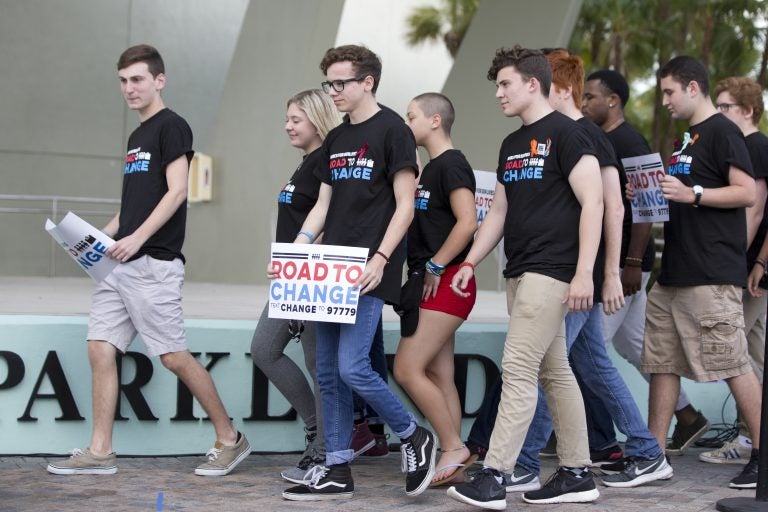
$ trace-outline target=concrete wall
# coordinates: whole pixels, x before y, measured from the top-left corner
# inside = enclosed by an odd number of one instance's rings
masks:
[[[214,158],[214,202],[194,205],[189,210],[186,251],[189,256],[188,274],[191,279],[219,282],[265,282],[265,270],[274,231],[277,194],[301,159],[301,153],[287,144],[284,130],[286,99],[298,91],[319,87],[322,76],[317,67],[326,49],[333,46],[344,0],[316,2],[309,0],[285,0],[281,2],[251,2],[246,15],[214,127],[209,152]]]
[[[132,43],[147,42],[156,45],[165,57],[169,82],[164,95],[167,104],[188,119],[195,134],[195,148],[214,156],[213,202],[191,205],[184,253],[188,256],[187,277],[195,281],[264,283],[264,270],[274,230],[276,193],[301,156],[287,144],[283,130],[285,99],[297,91],[317,86],[322,78],[317,65],[324,51],[337,43],[364,43],[382,56],[386,68],[380,96],[393,108],[402,112],[411,96],[424,90],[439,88],[428,65],[423,77],[413,70],[413,62],[433,62],[420,48],[403,50],[401,22],[412,4],[405,3],[382,14],[382,4],[374,0],[284,0],[280,3],[263,0],[115,0],[108,2],[97,0],[0,0],[0,65],[4,71],[0,91],[0,194],[45,194],[118,198],[125,139],[138,122],[121,99],[113,66],[120,52]],[[483,0],[443,90],[458,108],[453,140],[476,169],[494,170],[500,140],[517,125],[500,114],[486,72],[495,48],[520,42],[531,47],[566,45],[581,1]],[[21,242],[0,244],[0,275],[50,275],[52,258],[56,275],[83,275],[41,228],[47,213],[23,214],[0,213],[0,238]],[[499,287],[499,262],[491,257],[479,271],[481,288]],[[94,207],[62,203],[60,209],[104,211],[103,215],[84,214],[85,219],[102,226],[115,206]],[[21,206],[48,207],[0,200],[0,209]]]
[[[157,46],[164,58],[169,82],[164,95],[167,104],[184,115],[193,127],[196,148],[205,151],[248,0],[220,0],[215,3],[204,0],[109,0],[0,0],[0,67],[3,71],[0,93],[0,194],[51,195],[119,198],[126,137],[139,124],[135,114],[126,108],[118,86],[115,64],[120,53],[130,45],[145,42]],[[23,244],[0,243],[0,275],[45,275],[49,274],[50,238],[41,228],[47,214],[0,214],[0,239],[23,241]],[[55,251],[58,275],[83,275],[61,250]],[[0,201],[0,207],[49,207],[51,203],[27,203]],[[91,205],[63,204],[63,208],[97,210]],[[93,223],[103,226],[108,216],[88,216]],[[103,209],[115,213],[114,205]]]

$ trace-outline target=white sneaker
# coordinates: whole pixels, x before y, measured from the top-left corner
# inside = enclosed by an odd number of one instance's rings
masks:
[[[751,446],[744,446],[738,438],[726,443],[722,447],[708,452],[699,453],[699,460],[710,463],[727,464],[745,464],[749,462],[751,451]]]

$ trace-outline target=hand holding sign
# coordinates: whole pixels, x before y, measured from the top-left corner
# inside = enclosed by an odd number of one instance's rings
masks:
[[[661,190],[666,200],[675,202],[693,204],[695,197],[692,187],[684,184],[675,176],[666,175],[661,181]]]
[[[118,265],[117,261],[107,257],[108,249],[114,245],[115,241],[71,212],[68,213],[57,226],[48,218],[44,228],[59,244],[95,281],[99,282],[103,279]]]
[[[324,245],[274,243],[272,247],[271,262],[267,270],[268,277],[274,278],[270,284],[268,317],[277,318],[345,323],[355,323],[360,291],[356,286],[365,272],[368,249],[364,248]]]
[[[628,182],[625,192],[631,204],[634,223],[666,222],[669,218],[669,211],[667,199],[662,192],[661,184],[665,177],[664,168],[659,153],[652,154],[622,159],[622,164],[626,172]]]

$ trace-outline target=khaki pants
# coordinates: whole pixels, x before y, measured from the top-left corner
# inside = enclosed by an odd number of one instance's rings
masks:
[[[558,455],[561,466],[582,467],[590,464],[585,414],[583,400],[566,355],[564,318],[568,308],[563,302],[569,284],[539,274],[528,273],[507,280],[507,300],[510,319],[502,360],[502,393],[497,416],[485,461],[486,466],[505,472],[512,472],[534,413],[538,396],[538,381],[542,382],[558,442]]]

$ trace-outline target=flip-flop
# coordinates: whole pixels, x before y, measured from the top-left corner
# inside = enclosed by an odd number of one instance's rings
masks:
[[[447,469],[454,468],[458,468],[454,472],[442,479],[430,483],[429,487],[437,487],[445,485],[451,482],[460,475],[477,460],[479,454],[472,454],[459,464],[452,464],[444,466],[435,470],[435,474]]]

